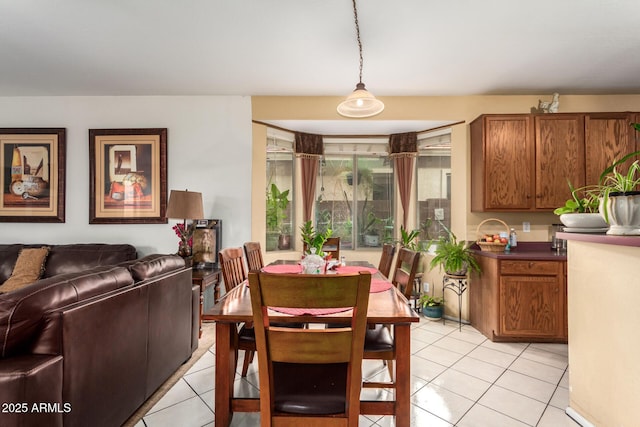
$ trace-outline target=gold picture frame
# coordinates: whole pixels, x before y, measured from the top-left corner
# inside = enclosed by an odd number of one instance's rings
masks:
[[[2,168],[0,183],[2,190],[0,197],[0,222],[34,222],[65,223],[65,188],[66,130],[62,128],[0,128],[0,164]]]
[[[167,128],[151,128],[149,129],[89,129],[90,180],[90,224],[112,224],[116,223],[143,224],[167,223],[166,213],[167,199]]]

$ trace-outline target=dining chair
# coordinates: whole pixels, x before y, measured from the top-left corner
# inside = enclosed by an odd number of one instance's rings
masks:
[[[329,237],[325,242],[322,249],[325,254],[331,254],[331,259],[340,261],[340,237]]]
[[[243,253],[243,249],[239,247],[232,247],[223,249],[219,251],[219,261],[224,283],[225,291],[227,293],[247,279],[247,273],[245,267]],[[241,376],[246,377],[249,366],[253,360],[256,349],[256,345],[253,325],[244,323],[240,325],[238,332],[238,336],[236,352],[242,350],[245,352],[243,366]],[[237,363],[237,353],[236,355],[236,365]]]
[[[396,249],[396,245],[386,243],[388,244],[383,244],[382,248],[382,252],[378,267],[378,271],[383,274],[385,278],[388,278],[391,271],[392,264]]]
[[[263,257],[262,256],[261,247],[259,242],[245,242],[243,246],[248,268],[249,271],[260,270],[264,267]]]
[[[393,362],[396,357],[395,343],[389,325],[381,324],[377,324],[372,328],[368,328],[365,337],[364,352],[363,359],[383,360],[387,367],[392,382],[364,382],[362,387],[373,388],[383,388],[387,387],[391,388],[395,387]],[[394,272],[392,282],[403,294],[408,300],[412,293],[414,280],[418,269],[420,258],[420,253],[406,248],[401,248],[398,252],[394,268]]]
[[[257,347],[259,370],[261,426],[300,426],[357,427],[359,421],[362,374],[362,361],[371,277],[370,273],[333,275],[276,274],[254,271],[249,273],[249,283]],[[342,327],[328,329],[320,328],[298,329],[276,327],[272,322],[273,316],[286,308],[291,308],[300,314],[315,313],[304,317],[306,322],[322,324],[326,323],[326,318],[318,317],[314,310],[337,308],[352,320]],[[278,307],[275,311],[267,308]]]

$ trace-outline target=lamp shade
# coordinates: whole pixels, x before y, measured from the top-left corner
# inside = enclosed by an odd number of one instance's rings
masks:
[[[351,118],[363,118],[375,116],[384,110],[384,103],[376,98],[373,94],[366,90],[364,83],[361,82],[356,85],[356,89],[341,103],[337,106],[337,111],[340,115]]]
[[[171,190],[169,198],[166,216],[173,219],[204,219],[202,195],[200,192],[195,192],[175,190]]]

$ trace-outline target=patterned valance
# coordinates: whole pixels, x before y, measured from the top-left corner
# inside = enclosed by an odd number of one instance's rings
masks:
[[[294,149],[297,157],[316,158],[322,157],[324,152],[323,147],[323,139],[322,135],[310,134],[298,132],[295,132],[295,145]]]
[[[390,135],[389,140],[389,157],[393,158],[396,157],[413,157],[417,156],[418,149],[417,148],[417,132],[407,132],[409,133],[395,134]]]

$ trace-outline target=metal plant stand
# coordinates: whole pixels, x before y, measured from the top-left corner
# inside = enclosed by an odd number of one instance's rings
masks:
[[[466,275],[455,275],[445,274],[443,277],[443,304],[444,306],[445,289],[449,289],[453,291],[458,297],[459,325],[459,329],[461,332],[462,318],[462,296],[466,290],[468,284]],[[445,318],[443,314],[443,324],[445,324]]]

